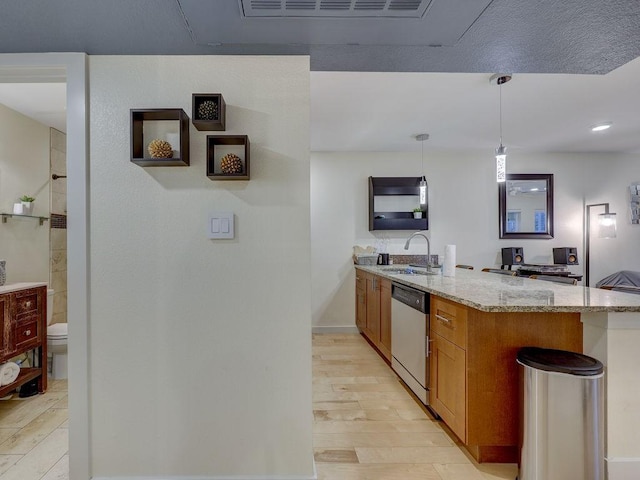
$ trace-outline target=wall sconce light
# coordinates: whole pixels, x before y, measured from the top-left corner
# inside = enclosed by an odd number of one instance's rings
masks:
[[[585,206],[585,226],[584,237],[585,259],[585,286],[589,287],[590,271],[590,222],[591,208],[596,207],[604,207],[604,213],[598,214],[598,238],[616,238],[617,230],[616,213],[609,212],[609,203],[599,203],[597,204],[590,204]]]
[[[498,85],[500,87],[499,104],[500,142],[499,147],[495,149],[496,169],[496,182],[506,182],[506,147],[503,146],[502,141],[502,85],[511,80],[512,76],[511,74],[495,74],[490,77],[490,83]]]
[[[419,185],[419,189],[420,205],[427,205],[427,183],[426,179],[424,175],[424,141],[429,139],[429,134],[424,133],[416,135],[415,139],[421,142],[421,174],[422,172],[421,179]]]

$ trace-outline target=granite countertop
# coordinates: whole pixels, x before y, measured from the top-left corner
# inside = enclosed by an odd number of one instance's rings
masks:
[[[406,265],[375,266],[355,265],[357,269],[376,274],[397,282],[456,302],[485,312],[640,312],[640,295],[605,290],[530,279],[525,277],[515,277],[473,270],[455,269],[455,277],[444,277],[440,274],[436,275],[401,274],[385,272],[385,269],[400,268]]]
[[[16,291],[43,286],[47,286],[47,282],[23,282],[21,283],[7,284],[3,286],[0,286],[0,294],[10,293]]]

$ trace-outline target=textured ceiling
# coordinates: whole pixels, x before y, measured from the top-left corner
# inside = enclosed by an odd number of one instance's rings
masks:
[[[424,149],[494,149],[498,140],[498,90],[487,81],[492,72],[514,72],[514,79],[503,87],[504,139],[509,151],[586,152],[640,152],[640,32],[640,0],[432,0],[421,18],[244,18],[240,0],[0,0],[0,53],[71,51],[102,55],[143,54],[303,54],[311,56],[311,149],[341,151],[420,151],[414,135],[425,132],[432,134]],[[23,85],[35,81],[22,71],[0,71],[0,102],[64,131],[63,96],[56,71],[44,78],[51,83],[52,94],[45,94],[46,85]],[[613,121],[614,127],[600,134],[590,133],[589,127],[601,121]]]
[[[634,0],[433,0],[421,18],[245,18],[238,0],[23,0],[0,0],[0,53],[67,51],[107,54],[309,54],[313,71],[450,72],[495,72],[499,71],[553,73],[605,73],[640,56],[640,1]]]

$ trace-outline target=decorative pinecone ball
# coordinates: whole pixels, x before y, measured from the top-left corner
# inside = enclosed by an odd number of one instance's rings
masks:
[[[220,166],[222,173],[229,174],[237,174],[242,172],[243,167],[241,159],[236,154],[229,153],[222,157],[220,162]]]
[[[216,120],[218,113],[218,106],[216,102],[209,100],[207,100],[202,102],[198,108],[198,114],[201,120]]]
[[[148,151],[152,158],[173,158],[173,149],[170,143],[166,141],[158,139],[154,139],[156,140],[151,141],[148,147]]]

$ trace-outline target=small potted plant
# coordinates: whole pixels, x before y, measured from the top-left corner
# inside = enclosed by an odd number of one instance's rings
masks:
[[[33,203],[35,200],[35,198],[27,195],[23,195],[20,199],[21,202],[23,207],[23,214],[26,215],[31,215],[33,207]]]
[[[420,207],[416,207],[413,211],[413,215],[415,219],[419,219],[422,218],[422,213],[423,213]]]

